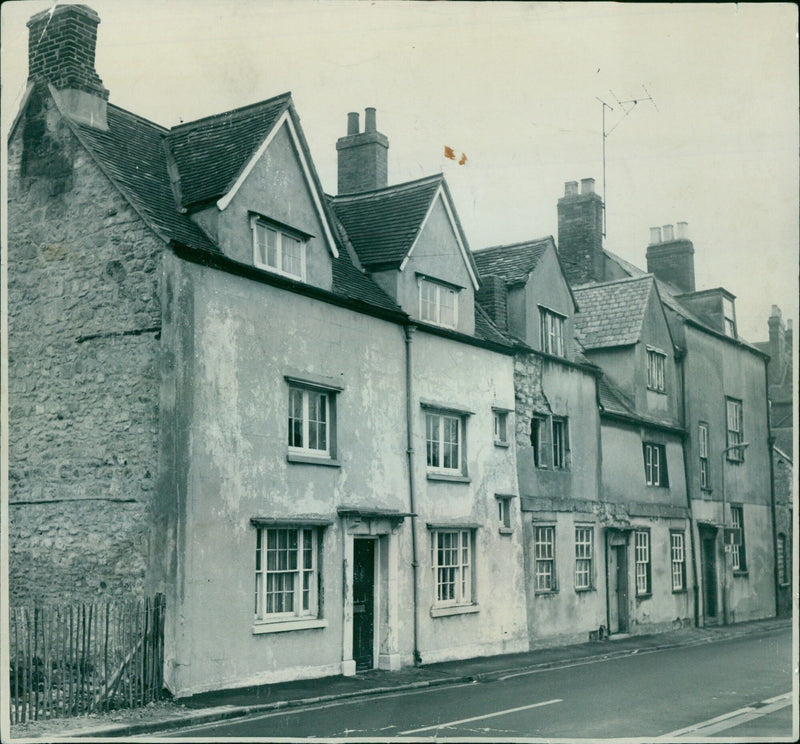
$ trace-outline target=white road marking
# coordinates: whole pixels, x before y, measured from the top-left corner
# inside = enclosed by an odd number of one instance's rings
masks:
[[[495,717],[529,709],[548,705],[564,701],[561,699],[554,699],[524,706],[517,707],[479,716],[458,720],[400,732],[399,735],[404,735],[417,733],[442,728],[450,727],[479,720]]]
[[[669,739],[690,734],[704,736],[710,736],[716,733],[745,723],[781,709],[791,704],[793,693],[789,692],[763,701],[754,706],[747,706],[699,723],[662,735],[659,739]]]

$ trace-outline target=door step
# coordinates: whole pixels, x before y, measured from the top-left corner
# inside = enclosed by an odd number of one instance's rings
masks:
[[[610,641],[626,639],[631,637],[631,633],[616,633],[608,635],[608,639]]]

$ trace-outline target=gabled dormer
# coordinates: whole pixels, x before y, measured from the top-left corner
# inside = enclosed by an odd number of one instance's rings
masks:
[[[575,298],[566,278],[552,236],[510,245],[497,246],[476,251],[473,256],[481,277],[481,287],[477,296],[479,302],[498,326],[524,341],[533,348],[558,357],[573,359],[575,354],[573,317],[577,309]]]
[[[602,368],[623,395],[630,399],[637,414],[646,418],[668,424],[677,424],[680,418],[679,403],[679,379],[675,358],[675,346],[654,277],[648,274],[642,276],[582,286],[574,289],[580,311],[575,317],[577,333],[588,359]]]
[[[474,297],[479,285],[477,271],[445,180],[441,174],[414,181],[360,193],[340,195],[332,199],[336,215],[342,224],[363,268],[410,316],[424,323],[470,335],[475,334],[475,316]]]
[[[201,226],[226,256],[271,273],[328,290],[332,288],[332,260],[339,256],[324,197],[290,94],[287,93],[257,104],[178,126],[170,131],[165,143],[173,190],[179,208]]]
[[[738,336],[735,308],[735,295],[721,287],[677,295],[676,299],[715,330],[735,340]]]

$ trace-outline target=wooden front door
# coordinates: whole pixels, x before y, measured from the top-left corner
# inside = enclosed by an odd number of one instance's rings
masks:
[[[374,617],[375,549],[376,541],[371,539],[354,539],[353,576],[353,655],[357,670],[373,669],[374,665]]]
[[[607,547],[608,565],[608,608],[609,634],[627,632],[629,623],[628,596],[627,538],[624,534],[617,532],[609,532]]]
[[[716,534],[704,530],[701,534],[702,548],[703,603],[704,615],[706,622],[716,622],[718,618],[716,566]]]

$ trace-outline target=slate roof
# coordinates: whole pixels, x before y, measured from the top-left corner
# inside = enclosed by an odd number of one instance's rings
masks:
[[[134,208],[165,242],[174,240],[193,248],[217,251],[215,245],[189,217],[179,213],[175,206],[163,145],[167,130],[142,118],[110,104],[107,109],[108,130],[104,131],[66,119],[84,145]]]
[[[529,275],[536,267],[549,246],[555,247],[552,236],[508,245],[501,245],[478,250],[473,252],[473,258],[482,276],[496,276],[500,278],[507,284],[514,284],[526,282]]]
[[[422,226],[433,199],[443,181],[443,176],[439,174],[410,182],[360,194],[330,197],[336,215],[343,225],[359,259],[366,268],[379,265],[383,268],[398,268],[409,252]]]
[[[573,318],[580,341],[585,348],[591,349],[629,345],[638,342],[641,333],[646,306],[653,284],[653,277],[649,275],[577,287],[573,291],[580,310]]]
[[[181,208],[219,198],[228,192],[278,119],[291,103],[291,93],[285,93],[262,102],[173,127],[166,137],[166,146],[173,159],[179,175],[178,187]]]

